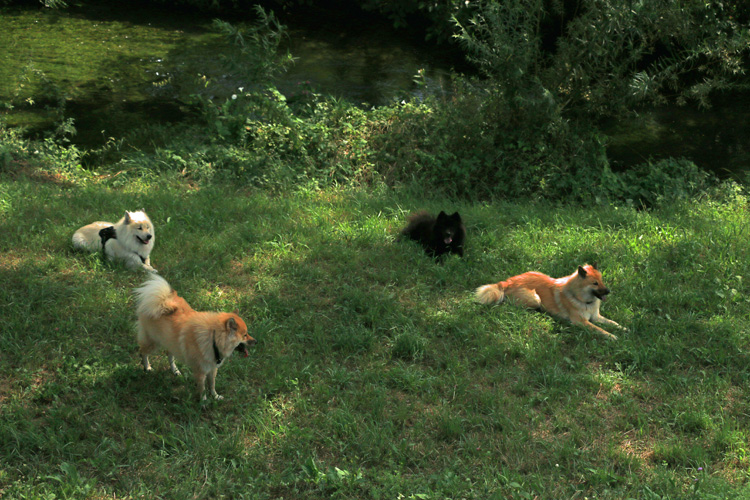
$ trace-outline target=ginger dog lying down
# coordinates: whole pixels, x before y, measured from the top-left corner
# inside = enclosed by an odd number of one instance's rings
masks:
[[[249,335],[245,322],[236,313],[197,312],[169,286],[166,280],[156,274],[135,290],[137,306],[138,324],[138,342],[142,359],[143,368],[147,371],[151,370],[148,356],[161,348],[167,351],[171,369],[175,375],[181,375],[175,363],[176,358],[190,367],[195,380],[199,397],[205,399],[205,383],[208,378],[208,388],[214,399],[224,399],[215,391],[215,381],[218,368],[236,349],[248,357],[247,347],[255,344],[256,340]]]
[[[555,316],[569,320],[574,324],[588,327],[613,340],[618,337],[591,323],[597,322],[627,330],[614,321],[601,316],[599,311],[601,302],[605,300],[610,291],[603,283],[601,274],[595,264],[579,266],[576,272],[566,277],[555,279],[538,272],[528,272],[497,283],[480,286],[476,290],[476,298],[482,304],[501,303],[507,295],[520,305],[530,308],[541,309]]]

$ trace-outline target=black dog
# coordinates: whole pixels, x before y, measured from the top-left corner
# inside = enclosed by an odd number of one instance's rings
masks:
[[[447,253],[457,254],[463,258],[463,247],[466,231],[459,213],[455,212],[449,216],[442,210],[436,218],[425,211],[419,211],[407,217],[408,225],[401,231],[401,235],[419,242],[427,254],[438,259]]]

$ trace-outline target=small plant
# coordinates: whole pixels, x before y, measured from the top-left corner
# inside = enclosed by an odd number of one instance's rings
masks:
[[[223,34],[226,39],[235,51],[224,58],[227,68],[237,75],[245,75],[248,82],[267,82],[276,74],[283,71],[293,60],[292,56],[287,52],[283,55],[279,55],[281,44],[286,36],[286,27],[280,23],[272,12],[268,12],[259,5],[255,5],[254,9],[257,17],[255,24],[245,30],[241,30],[227,22],[217,19],[213,23],[214,29]]]
[[[422,337],[415,333],[407,331],[399,335],[394,339],[393,350],[393,355],[398,358],[409,361],[419,360],[425,355],[426,340]]]

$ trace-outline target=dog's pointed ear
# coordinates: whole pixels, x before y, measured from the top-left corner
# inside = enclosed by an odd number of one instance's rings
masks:
[[[455,220],[461,220],[461,218],[460,214],[456,211],[450,217]]]
[[[236,321],[233,317],[230,316],[225,323],[226,328],[228,332],[232,332],[237,331],[239,327]]]
[[[437,217],[438,220],[443,219],[447,217],[447,215],[444,211],[440,211],[440,212]]]
[[[592,264],[592,268],[595,270],[598,270],[598,265],[596,261]]]
[[[585,270],[582,266],[579,265],[578,268],[578,274],[580,278],[584,278],[588,275],[587,274]]]
[[[130,224],[132,220],[130,214],[130,212],[126,211],[125,214],[124,220],[124,224]]]

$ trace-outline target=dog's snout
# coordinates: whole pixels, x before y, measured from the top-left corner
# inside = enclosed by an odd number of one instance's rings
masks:
[[[256,344],[257,342],[257,340],[251,337],[246,341],[246,343],[248,346],[252,346]]]
[[[610,293],[610,290],[609,289],[605,287],[601,293],[602,295],[606,295]]]
[[[152,236],[151,234],[146,234],[144,238],[147,241],[151,241],[149,240],[153,237]]]

